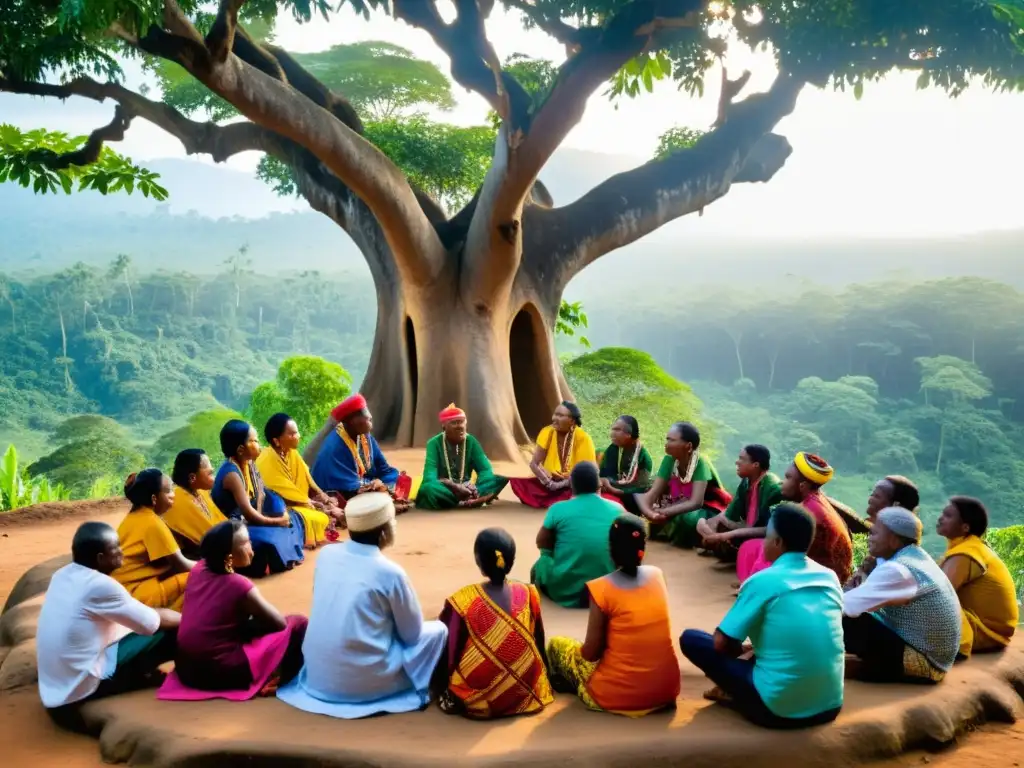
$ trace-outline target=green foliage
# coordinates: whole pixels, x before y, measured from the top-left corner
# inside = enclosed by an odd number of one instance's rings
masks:
[[[703,136],[704,132],[681,126],[677,126],[670,129],[661,135],[654,155],[655,159],[663,159],[678,151],[691,148]]]
[[[147,453],[148,463],[169,472],[172,468],[175,458],[180,451],[190,448],[202,448],[210,457],[216,467],[221,454],[219,437],[221,429],[227,421],[243,417],[237,412],[229,409],[218,408],[197,413],[190,417],[185,425],[163,435],[157,439]]]
[[[264,382],[253,391],[246,414],[251,424],[261,433],[267,421],[274,413],[283,412],[288,414],[296,423],[303,437],[303,445],[319,431],[332,408],[351,393],[351,377],[342,366],[314,356],[292,356],[281,362],[275,381]]]
[[[52,442],[58,446],[53,452],[39,459],[28,467],[29,476],[43,477],[68,489],[78,497],[88,497],[96,490],[101,479],[109,486],[110,478],[123,478],[142,467],[144,460],[142,452],[133,445],[130,435],[124,427],[111,419],[90,415],[72,417],[59,426],[52,434]]]
[[[466,204],[482,183],[491,161],[495,143],[495,133],[492,128],[483,126],[463,127],[436,122],[418,116],[406,119],[393,118],[366,124],[366,136],[403,171],[412,183],[427,192],[451,212]]]
[[[86,136],[70,137],[65,133],[40,129],[24,132],[12,125],[0,123],[0,183],[15,182],[40,194],[63,192],[70,195],[77,185],[77,191],[94,190],[104,195],[120,191],[131,194],[136,188],[145,196],[161,201],[167,198],[167,190],[157,183],[158,175],[133,164],[129,159],[104,146],[97,161],[86,165],[76,165],[55,169],[50,166],[57,157],[80,150],[88,140]]]
[[[48,478],[29,478],[24,468],[20,465],[17,449],[12,442],[0,458],[0,512],[12,511],[33,504],[70,499],[70,493],[61,483],[51,484]]]
[[[994,551],[1007,566],[1014,579],[1018,593],[1018,598],[1024,597],[1024,525],[1015,525],[999,529],[990,529],[986,534],[985,539]]]
[[[581,333],[577,338],[577,331],[588,328],[589,320],[581,302],[570,303],[563,299],[560,304],[555,327],[555,335],[570,338],[575,338],[582,347],[589,349],[591,344],[588,338]]]
[[[577,399],[587,426],[600,448],[604,437],[600,431],[607,428],[622,414],[632,415],[640,422],[643,438],[653,456],[658,457],[666,433],[673,423],[687,420],[698,425],[702,435],[702,445],[711,456],[715,453],[714,429],[703,416],[701,401],[687,385],[673,378],[660,368],[650,355],[636,350],[621,348],[604,348],[572,360],[564,369],[565,376]]]

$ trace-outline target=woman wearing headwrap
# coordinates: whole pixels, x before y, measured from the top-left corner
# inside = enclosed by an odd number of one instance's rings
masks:
[[[1001,651],[1010,643],[1019,620],[1019,610],[1015,585],[1009,569],[983,539],[988,526],[988,513],[981,501],[970,497],[956,496],[950,499],[937,522],[937,532],[948,540],[947,549],[939,564],[958,594],[963,616],[960,654],[968,658],[972,652]]]
[[[162,517],[172,506],[175,496],[171,479],[158,469],[150,468],[128,477],[124,489],[125,496],[133,504],[117,531],[123,553],[122,565],[110,574],[137,600],[153,608],[181,609],[186,583],[194,562],[184,557],[177,542]]]
[[[305,546],[311,550],[329,540],[336,539],[335,526],[344,527],[344,514],[335,501],[317,486],[310,474],[309,469],[297,449],[301,438],[296,422],[284,413],[277,413],[270,417],[264,429],[267,446],[263,448],[255,463],[266,487],[282,498],[288,507],[299,514],[304,524]]]
[[[680,690],[680,670],[671,633],[666,584],[660,568],[642,565],[647,543],[647,523],[634,515],[627,514],[619,517],[611,526],[608,536],[611,557],[618,570],[589,582],[590,615],[584,643],[566,637],[551,638],[547,649],[550,676],[556,689],[574,692],[590,709],[635,717],[673,706]]]
[[[811,453],[801,452],[795,455],[793,464],[786,470],[781,487],[783,499],[801,504],[815,519],[815,537],[807,554],[810,559],[834,571],[843,585],[848,581],[852,572],[853,543],[846,523],[821,490],[834,476],[834,469],[821,457]],[[769,566],[763,552],[763,538],[742,543],[737,558],[737,574],[741,583],[751,575]]]
[[[313,602],[303,648],[304,666],[296,680],[278,691],[278,699],[303,711],[348,719],[360,718],[382,713],[401,713],[415,711],[429,704],[432,678],[446,645],[447,629],[441,621],[425,621],[416,593],[403,568],[385,556],[383,550],[394,544],[396,532],[395,507],[388,493],[368,492],[352,498],[345,508],[350,540],[320,551],[314,577]]]
[[[487,719],[538,712],[553,701],[543,650],[545,641],[539,592],[532,586],[506,579],[515,562],[516,548],[513,538],[502,528],[490,528],[479,532],[474,545],[476,563],[488,581],[465,587],[447,598],[440,619],[448,628],[448,643],[445,658],[448,685],[438,701],[443,711],[476,719]]]
[[[261,452],[256,430],[243,420],[231,420],[224,425],[220,434],[221,449],[226,459],[218,470],[211,495],[218,508],[230,519],[243,520],[248,526],[255,557],[244,573],[253,577],[263,576],[268,570],[272,573],[286,571],[304,560],[304,522],[297,512],[286,507],[280,497],[267,493],[254,462]]]
[[[385,492],[392,496],[398,514],[407,511],[412,488],[411,478],[389,464],[372,434],[373,422],[365,397],[357,393],[340,403],[332,412],[325,429],[331,427],[314,455],[307,449],[306,460],[312,462],[311,474],[316,484],[329,493],[337,493],[344,501],[364,492]]]
[[[698,522],[725,511],[733,497],[725,489],[712,463],[699,452],[701,436],[696,426],[688,422],[679,422],[671,427],[666,436],[665,454],[651,489],[645,494],[625,498],[626,510],[645,516],[652,524],[652,537],[685,548],[693,547],[700,541],[696,531]]]
[[[165,681],[158,694],[158,699],[188,701],[218,698],[240,701],[275,692],[278,685],[287,682],[295,676],[302,664],[301,647],[308,620],[301,616],[284,616],[264,598],[250,580],[235,571],[249,566],[254,558],[247,526],[237,519],[215,525],[202,539],[202,561],[196,564],[186,588],[181,623],[178,631],[174,670]]]
[[[860,586],[844,593],[843,625],[846,653],[860,658],[847,661],[847,676],[877,682],[898,682],[907,680],[939,682],[953,666],[961,641],[961,611],[956,591],[942,570],[920,546],[922,526],[920,519],[909,510],[892,507],[879,512],[868,538],[868,550],[880,562]]]
[[[552,424],[540,431],[530,466],[533,476],[528,478],[517,478],[510,480],[510,488],[524,505],[536,509],[546,509],[558,502],[570,499],[572,495],[569,478],[572,470],[580,461],[597,462],[593,440],[582,428],[582,415],[577,405],[565,400],[556,408],[552,417]]]
[[[427,442],[422,482],[416,496],[417,507],[429,510],[481,507],[495,500],[509,480],[496,475],[478,440],[467,432],[467,414],[453,403],[439,413],[442,431]]]
[[[653,461],[649,453],[640,441],[640,428],[636,419],[628,414],[618,418],[611,427],[611,443],[604,453],[600,467],[601,487],[602,492],[606,497],[618,500],[627,495],[647,492],[651,485],[651,474],[653,470]]]

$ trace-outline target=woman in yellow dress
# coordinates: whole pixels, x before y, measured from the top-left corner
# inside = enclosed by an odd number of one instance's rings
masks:
[[[173,535],[161,517],[172,507],[175,496],[171,479],[158,469],[150,468],[128,477],[124,490],[125,495],[133,505],[118,528],[118,535],[123,555],[122,565],[111,574],[135,599],[153,608],[166,608],[181,611],[186,583],[194,562],[184,557]]]
[[[564,400],[554,411],[551,425],[541,430],[530,466],[534,477],[512,479],[509,484],[515,494],[525,506],[544,510],[557,502],[567,500],[572,496],[569,477],[574,466],[583,461],[597,462],[594,441],[582,428],[582,415],[576,404]]]
[[[182,450],[176,457],[171,477],[175,487],[174,500],[170,508],[163,516],[163,521],[171,531],[179,545],[184,556],[192,560],[200,559],[200,544],[205,533],[219,523],[227,520],[213,501],[210,492],[214,485],[215,475],[208,455],[200,447]]]
[[[1009,569],[983,539],[988,525],[988,512],[979,500],[963,496],[953,496],[943,511],[936,526],[937,532],[948,540],[947,549],[939,564],[956,590],[961,606],[962,624],[960,654],[968,658],[972,652],[997,651],[1007,647],[1013,636],[1020,617],[1015,586]]]
[[[296,422],[284,413],[276,413],[268,420],[264,432],[267,443],[255,463],[266,488],[280,496],[288,506],[300,515],[304,523],[306,548],[313,549],[327,541],[337,539],[336,527],[344,527],[344,514],[335,501],[316,485],[307,465],[299,453],[298,448],[301,437]]]

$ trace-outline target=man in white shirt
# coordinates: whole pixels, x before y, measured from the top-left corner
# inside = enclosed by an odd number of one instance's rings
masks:
[[[869,552],[879,562],[861,585],[844,593],[843,626],[846,651],[860,658],[847,662],[847,675],[880,682],[894,682],[908,680],[941,681],[952,666],[959,648],[961,626],[959,602],[955,591],[942,570],[919,545],[922,528],[921,520],[908,509],[889,507],[878,512],[868,540]]]
[[[55,572],[50,582],[39,618],[36,639],[40,697],[52,718],[60,725],[77,730],[83,727],[78,707],[86,700],[122,692],[158,681],[153,679],[158,665],[173,658],[175,631],[180,621],[180,614],[172,610],[150,608],[130,596],[126,589],[109,575],[121,565],[123,557],[116,531],[104,522],[86,522],[77,529],[72,542],[72,562]]]

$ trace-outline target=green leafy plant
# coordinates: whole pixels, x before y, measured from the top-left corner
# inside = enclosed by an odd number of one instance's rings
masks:
[[[28,478],[24,469],[20,467],[16,447],[10,443],[0,460],[0,512],[8,512],[33,504],[70,499],[70,492],[60,483],[52,484],[47,477]]]
[[[556,335],[576,339],[581,346],[589,349],[591,344],[588,338],[581,334],[577,335],[581,329],[589,328],[589,320],[581,302],[577,301],[572,303],[562,300],[559,309],[555,329]]]

